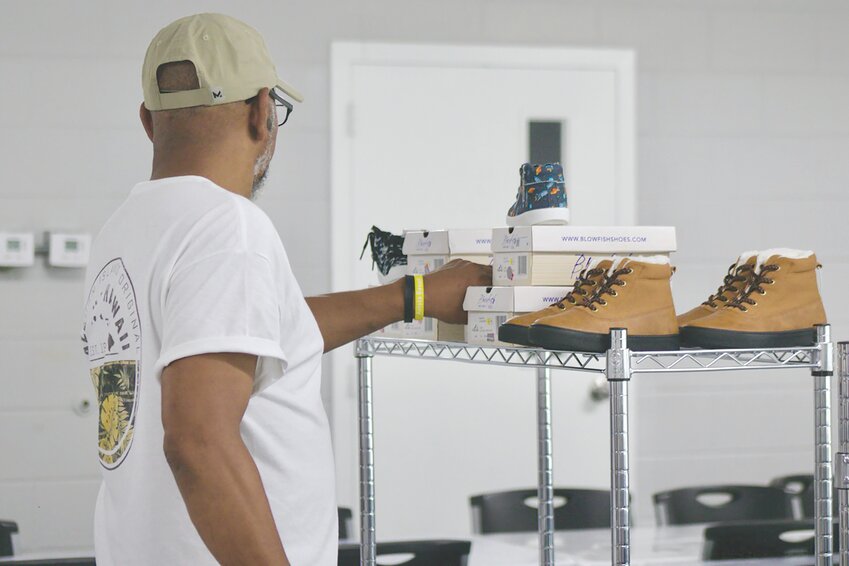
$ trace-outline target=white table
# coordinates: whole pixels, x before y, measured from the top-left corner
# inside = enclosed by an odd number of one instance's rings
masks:
[[[701,566],[708,564],[715,566],[805,566],[814,564],[814,556],[774,559],[705,562],[701,559],[704,525],[657,527],[635,527],[631,529],[631,541],[633,548],[633,566],[659,565],[666,566]],[[471,536],[472,544],[468,566],[539,566],[538,534],[528,533],[485,535]],[[609,529],[591,529],[593,530],[555,531],[556,561],[557,566],[609,566],[611,557],[611,535]],[[36,553],[0,559],[0,564],[14,560],[57,558],[70,558],[92,556],[94,552],[77,551]]]
[[[35,552],[18,554],[8,557],[0,557],[0,564],[17,561],[34,560],[54,560],[90,558],[94,556],[94,549],[84,550],[77,549],[64,551],[58,550],[54,550],[42,552]]]
[[[631,528],[632,566],[654,565],[691,566],[710,564],[715,566],[772,565],[781,566],[814,565],[814,556],[794,558],[706,562],[702,560],[703,533],[705,525],[655,528]],[[471,537],[472,545],[468,566],[537,566],[539,562],[538,533],[520,533],[514,534],[480,535]],[[609,528],[573,531],[559,531],[555,533],[556,562],[557,566],[601,566],[611,564],[611,534]]]

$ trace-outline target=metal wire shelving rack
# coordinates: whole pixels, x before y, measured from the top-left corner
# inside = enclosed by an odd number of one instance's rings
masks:
[[[540,566],[555,565],[551,403],[551,371],[556,369],[591,372],[604,375],[610,391],[611,521],[611,565],[630,566],[629,382],[635,374],[783,369],[810,369],[814,383],[814,419],[815,465],[814,469],[816,566],[833,565],[832,530],[831,378],[833,374],[834,356],[829,325],[816,326],[816,342],[814,346],[770,349],[691,350],[635,352],[628,349],[626,329],[612,329],[610,335],[611,348],[605,353],[560,352],[529,348],[492,347],[434,341],[370,337],[359,339],[355,345],[358,381],[361,566],[376,566],[373,389],[373,357],[402,357],[530,368],[537,370],[537,420],[539,517],[538,522]],[[840,396],[840,451],[837,455],[838,487],[840,496],[840,565],[849,566],[849,346],[848,342],[839,344]]]

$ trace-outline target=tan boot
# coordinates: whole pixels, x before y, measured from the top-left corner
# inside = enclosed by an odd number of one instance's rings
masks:
[[[628,332],[628,346],[634,350],[662,350],[677,349],[679,345],[678,328],[669,281],[673,271],[666,257],[655,256],[650,258],[624,258],[610,268],[604,282],[592,297],[583,304],[555,315],[538,320],[530,327],[529,336],[532,344],[553,350],[604,352],[610,347],[609,333],[611,328],[626,328]]]
[[[498,328],[498,337],[500,341],[523,345],[532,345],[529,339],[528,332],[530,326],[538,319],[560,313],[582,302],[593,294],[595,288],[601,284],[605,274],[612,264],[612,260],[607,259],[599,261],[595,268],[582,271],[574,284],[573,289],[560,301],[541,310],[517,316],[512,318]]]
[[[682,340],[685,345],[706,348],[774,348],[812,345],[817,340],[814,325],[826,323],[826,316],[818,288],[816,270],[819,266],[815,255],[809,251],[776,249],[762,252],[758,255],[755,276],[744,293],[711,315],[691,323],[682,330]]]
[[[746,288],[754,276],[754,268],[758,252],[751,251],[742,253],[736,262],[730,266],[722,284],[715,294],[711,295],[706,301],[687,312],[677,317],[679,327],[683,327],[712,314],[723,306],[739,296]]]

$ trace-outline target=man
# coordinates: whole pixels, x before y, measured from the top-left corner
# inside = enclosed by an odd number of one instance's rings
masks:
[[[144,101],[139,115],[154,148],[151,180],[137,184],[96,238],[87,280],[83,338],[100,404],[98,449],[104,480],[96,504],[95,539],[98,565],[290,564],[316,566],[336,564],[337,542],[333,465],[328,424],[320,399],[321,354],[402,318],[409,301],[401,282],[377,288],[304,299],[292,273],[280,239],[267,216],[249,200],[265,178],[279,129],[300,94],[278,78],[261,36],[249,26],[226,16],[203,14],[178,20],[159,32],[148,49],[143,70]],[[491,284],[491,269],[461,261],[424,277],[425,314],[453,323],[466,320],[461,305],[466,286]]]

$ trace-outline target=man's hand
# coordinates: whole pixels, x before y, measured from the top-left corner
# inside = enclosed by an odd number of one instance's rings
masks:
[[[319,326],[324,341],[325,353],[402,319],[404,314],[404,279],[387,285],[358,291],[343,292],[308,298],[306,300]],[[467,316],[462,307],[467,286],[490,286],[492,281],[492,267],[455,259],[440,269],[424,277],[425,307],[426,316],[453,323],[466,323]]]
[[[424,285],[425,299],[424,303],[426,316],[450,323],[463,324],[467,323],[467,313],[462,309],[467,287],[472,286],[492,286],[492,267],[478,264],[463,260],[453,260],[438,270],[424,276]]]

